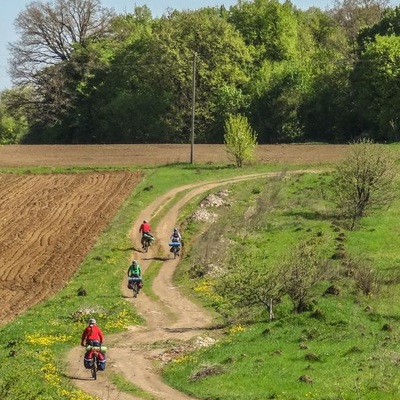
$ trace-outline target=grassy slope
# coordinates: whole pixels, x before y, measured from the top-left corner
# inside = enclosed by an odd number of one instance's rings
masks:
[[[235,258],[242,261],[243,268],[268,268],[279,263],[291,249],[294,243],[309,236],[322,234],[326,241],[326,280],[316,286],[314,310],[300,314],[292,314],[286,300],[275,311],[276,321],[266,323],[266,312],[251,324],[234,324],[227,332],[227,337],[217,345],[174,361],[165,369],[165,377],[170,384],[199,398],[227,400],[236,399],[302,399],[306,398],[325,399],[397,399],[400,395],[400,372],[398,368],[400,356],[397,346],[399,334],[398,324],[400,307],[396,299],[400,293],[399,249],[398,245],[400,233],[398,226],[400,202],[395,202],[390,209],[381,211],[363,220],[359,229],[351,232],[341,229],[345,234],[345,259],[334,261],[332,257],[337,247],[338,230],[329,217],[329,204],[327,197],[329,175],[294,177],[280,188],[280,199],[272,201],[271,193],[265,192],[265,181],[240,184],[233,187],[230,195],[236,199],[225,218],[222,212],[219,224],[224,226],[224,235],[235,243]],[[365,297],[342,269],[351,261],[375,270],[382,280],[379,290]],[[179,283],[200,294],[199,299],[209,306],[218,306],[215,296],[210,289],[213,279],[208,276],[189,280],[187,274],[196,262],[196,253],[188,257],[178,277]],[[251,203],[257,203],[257,198],[270,196],[262,222],[251,231],[243,232],[243,216]],[[333,282],[340,290],[340,296],[323,296],[325,289]]]

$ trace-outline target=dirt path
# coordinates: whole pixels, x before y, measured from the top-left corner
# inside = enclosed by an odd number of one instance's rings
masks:
[[[132,326],[124,333],[107,337],[107,345],[109,349],[107,370],[99,374],[97,382],[91,380],[89,371],[83,368],[83,352],[81,347],[74,348],[69,354],[69,375],[73,383],[82,390],[103,400],[138,400],[141,399],[118,391],[114,385],[110,383],[109,377],[112,372],[123,374],[125,378],[160,400],[185,400],[193,399],[169,387],[163,382],[157,369],[154,365],[154,359],[165,351],[162,343],[168,341],[186,341],[192,338],[210,336],[211,316],[180,293],[179,288],[173,285],[172,278],[180,259],[173,260],[169,255],[168,247],[169,237],[182,207],[194,197],[211,189],[230,183],[272,175],[264,173],[239,177],[233,179],[189,185],[172,190],[152,203],[141,213],[133,224],[130,236],[136,249],[140,249],[140,239],[138,235],[138,227],[143,219],[152,219],[169,204],[173,204],[166,216],[162,218],[154,231],[160,250],[155,246],[150,248],[148,253],[135,252],[134,256],[142,267],[145,281],[147,267],[157,254],[164,254],[165,258],[160,274],[155,278],[152,289],[160,300],[154,301],[142,292],[137,299],[133,299],[130,290],[126,288],[126,282],[122,282],[123,294],[137,309],[147,322],[142,327]],[[168,203],[183,191],[188,191],[174,203]]]

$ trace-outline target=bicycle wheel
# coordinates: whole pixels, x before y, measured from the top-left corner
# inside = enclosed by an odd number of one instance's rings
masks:
[[[143,251],[147,253],[149,245],[149,242],[146,238],[143,243]]]
[[[137,282],[134,282],[132,288],[133,293],[133,297],[136,298],[138,294],[139,291]]]
[[[97,378],[97,355],[93,355],[93,364],[91,369],[91,373],[94,380],[98,379]]]
[[[175,247],[174,248],[174,252],[173,250],[174,258],[175,260],[178,255],[179,257],[179,254],[180,248],[177,246]]]

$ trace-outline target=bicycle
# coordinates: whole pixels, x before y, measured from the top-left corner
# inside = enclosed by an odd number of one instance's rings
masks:
[[[171,253],[172,252],[174,259],[180,255],[181,245],[181,243],[179,242],[171,242],[169,243],[170,249]]]
[[[142,286],[143,286],[141,278],[137,276],[133,276],[128,279],[128,288],[132,290],[134,299],[135,297],[136,299],[138,295]]]
[[[144,234],[142,240],[142,248],[145,253],[149,252],[148,251],[148,249],[152,243],[152,242],[154,239],[154,237],[149,234]]]
[[[98,379],[97,378],[98,364],[98,351],[93,349],[93,358],[92,356],[93,362],[91,370],[91,374],[94,380]]]
[[[89,364],[88,368],[90,368],[92,378],[95,380],[97,379],[97,374],[100,369],[100,372],[101,371],[105,369],[105,359],[104,354],[107,349],[107,347],[99,345],[95,344],[97,345],[87,345],[86,347],[86,351],[91,353],[91,359],[90,357],[91,364]],[[103,363],[101,368],[99,369],[99,363]],[[103,357],[100,358],[98,354],[102,353]],[[85,362],[85,367],[86,365],[86,360]]]

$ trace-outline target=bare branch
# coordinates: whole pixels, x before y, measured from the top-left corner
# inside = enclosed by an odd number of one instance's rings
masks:
[[[56,0],[53,4],[49,3],[33,2],[27,5],[25,10],[20,13],[15,21],[15,25],[20,37],[18,41],[9,45],[12,56],[10,63],[10,71],[15,84],[36,84],[38,72],[43,69],[61,62],[70,60],[75,44],[85,45],[87,41],[102,38],[109,32],[111,19],[115,16],[111,9],[101,8],[99,0]]]

